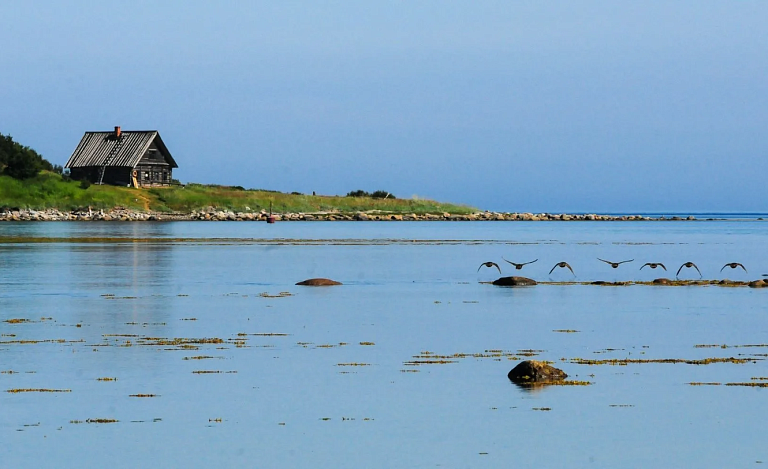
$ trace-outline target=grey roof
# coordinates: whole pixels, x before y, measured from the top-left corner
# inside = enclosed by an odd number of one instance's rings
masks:
[[[107,158],[119,142],[120,146],[109,162],[108,166],[135,167],[154,141],[158,148],[172,168],[177,168],[178,166],[166,147],[157,131],[122,131],[120,140],[115,139],[113,131],[98,131],[96,132],[86,132],[79,144],[65,165],[65,168],[71,168],[95,166],[102,166]]]

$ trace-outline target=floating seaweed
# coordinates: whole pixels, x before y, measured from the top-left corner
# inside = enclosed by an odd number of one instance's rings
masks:
[[[697,365],[706,365],[716,363],[732,363],[736,364],[755,363],[758,359],[754,358],[750,359],[729,357],[730,358],[708,358],[695,360],[687,359],[615,359],[595,360],[579,358],[571,359],[569,363],[587,365],[610,365],[625,366],[631,364],[664,363],[665,364],[675,364],[679,363]]]
[[[10,324],[14,324],[29,323],[34,322],[30,320],[23,318],[12,318],[14,319],[9,319],[2,321]]]
[[[258,294],[259,297],[268,298],[280,298],[293,296],[293,294],[289,292],[285,291],[278,293],[274,295],[270,294],[267,292],[263,292]]]
[[[54,393],[58,393],[71,392],[71,389],[56,389],[34,388],[21,388],[17,389],[10,389],[5,392],[12,393],[24,393],[29,392]]]

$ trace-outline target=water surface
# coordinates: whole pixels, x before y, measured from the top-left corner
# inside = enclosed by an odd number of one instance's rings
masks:
[[[707,279],[753,280],[768,272],[764,221],[647,222],[441,222],[373,223],[305,222],[277,223],[0,223],[0,322],[0,451],[6,467],[65,467],[224,466],[243,463],[249,467],[650,467],[744,467],[768,460],[764,443],[767,388],[732,384],[767,383],[768,325],[765,320],[767,290],[751,288],[552,285],[503,289],[484,283],[500,276],[496,269],[478,268],[485,261],[497,262],[505,275],[522,274],[541,281],[648,280],[661,276],[672,277],[683,262],[694,261]],[[522,389],[505,377],[520,359],[551,360],[573,378],[591,385]],[[731,358],[747,360],[700,365],[681,363],[580,364],[578,360]],[[297,287],[295,282],[320,275],[345,283],[329,288]],[[729,269],[719,272],[725,262],[743,262],[750,273]],[[519,262],[540,259],[518,272],[501,258]],[[644,262],[664,262],[669,271],[640,269]],[[613,269],[595,258],[634,261]],[[577,275],[562,269],[547,273],[558,261],[568,261]],[[697,272],[684,269],[680,278],[698,279]],[[30,388],[68,392],[6,392]]]

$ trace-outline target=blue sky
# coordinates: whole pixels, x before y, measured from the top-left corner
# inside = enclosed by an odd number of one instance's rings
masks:
[[[407,1],[243,2],[166,1],[98,2],[4,0],[0,5],[0,132],[32,147],[54,163],[64,164],[86,130],[107,130],[118,124],[126,130],[158,129],[180,167],[174,174],[184,182],[213,183],[320,194],[342,194],[355,189],[390,191],[400,197],[420,196],[505,211],[767,211],[765,200],[768,151],[768,2],[660,1],[624,2]]]

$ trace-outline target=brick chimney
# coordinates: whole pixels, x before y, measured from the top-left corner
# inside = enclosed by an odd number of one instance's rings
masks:
[[[114,135],[116,139],[119,139],[121,136],[121,127],[119,126],[115,126],[114,129]]]

